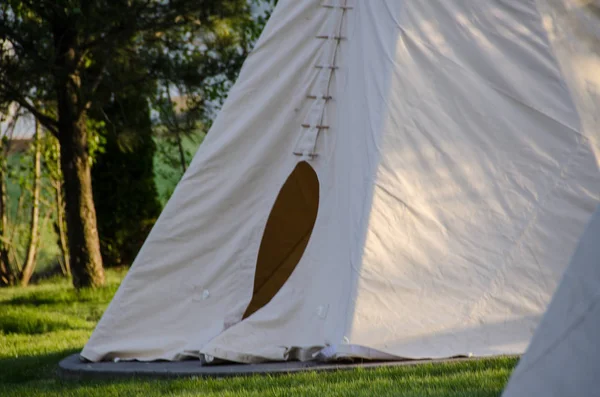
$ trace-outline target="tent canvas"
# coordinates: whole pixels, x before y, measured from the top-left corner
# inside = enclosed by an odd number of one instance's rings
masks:
[[[570,0],[438,1],[356,0],[280,0],[209,133],[168,203],[81,355],[86,359],[177,360],[187,357],[212,357],[239,362],[328,359],[359,357],[370,359],[439,358],[472,354],[478,356],[523,353],[600,197],[599,146],[600,87],[597,15],[590,2]]]
[[[582,238],[575,254],[530,345],[513,374],[503,395],[505,397],[532,396],[599,396],[597,377],[600,371],[600,206],[594,216]]]

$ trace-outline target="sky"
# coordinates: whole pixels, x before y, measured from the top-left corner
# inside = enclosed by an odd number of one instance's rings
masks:
[[[34,133],[35,125],[33,117],[29,115],[19,117],[12,136],[15,139],[27,139],[32,137]],[[10,110],[8,115],[3,115],[2,119],[7,119],[0,123],[0,136],[4,136],[8,132],[9,126],[16,108],[12,107]]]

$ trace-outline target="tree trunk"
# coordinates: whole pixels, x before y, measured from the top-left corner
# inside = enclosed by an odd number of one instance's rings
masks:
[[[39,240],[39,214],[40,210],[39,206],[41,187],[41,147],[39,133],[39,123],[36,121],[34,140],[34,172],[32,198],[31,214],[30,221],[29,240],[25,258],[20,277],[21,286],[27,286],[35,269]]]
[[[179,154],[181,167],[182,167],[182,174],[185,174],[187,167],[184,148],[183,149],[183,144],[181,134],[178,132],[176,135],[176,137],[178,145]]]
[[[63,273],[66,276],[71,276],[70,263],[68,245],[65,223],[65,216],[62,185],[62,181],[56,179],[53,184],[55,194],[56,214],[56,229],[59,239],[59,247],[61,252]]]
[[[8,271],[7,267],[4,262],[0,262],[0,287],[3,287],[11,285],[11,277],[9,272]]]
[[[56,140],[52,140],[52,145],[55,147],[50,150],[55,150],[58,154],[56,157],[56,162],[53,164],[49,164],[50,168],[57,170],[54,172],[50,172],[50,181],[54,196],[54,203],[56,219],[54,225],[54,230],[58,237],[58,244],[61,254],[59,262],[63,275],[67,277],[71,277],[70,261],[69,256],[66,227],[64,197],[63,192],[63,179],[62,174],[60,171],[61,167],[60,158],[60,143]]]
[[[54,41],[57,56],[55,61],[57,70],[61,71],[56,81],[56,89],[58,113],[58,136],[60,147],[61,168],[64,180],[64,186],[68,242],[73,284],[75,288],[103,286],[104,277],[92,190],[91,167],[88,149],[88,136],[86,126],[86,105],[83,93],[87,87],[82,87],[78,69],[78,45],[76,32],[70,23],[55,24]]]
[[[173,117],[173,121],[175,132],[175,136],[178,148],[179,158],[180,163],[182,170],[182,174],[186,174],[187,166],[181,133],[181,129],[179,125],[178,119],[178,115],[176,109],[173,109],[174,105],[171,97],[170,90],[170,86],[167,80],[166,85],[166,92],[169,103],[169,111]]]
[[[76,288],[87,287],[96,287],[104,285],[104,273],[103,269],[96,223],[96,216],[93,199],[90,162],[87,150],[87,136],[85,124],[85,116],[77,120],[73,120],[69,123],[61,123],[60,144],[61,167],[64,180],[68,247],[69,245],[70,266],[73,277],[73,283]]]

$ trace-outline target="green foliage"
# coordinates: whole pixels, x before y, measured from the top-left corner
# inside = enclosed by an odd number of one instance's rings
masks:
[[[157,150],[154,160],[155,179],[160,201],[163,206],[167,203],[175,188],[183,175],[179,161],[177,145],[163,135],[155,134],[155,139]],[[192,159],[203,139],[204,135],[202,131],[195,132],[197,133],[182,137],[182,144],[186,161],[186,165]]]
[[[152,136],[150,113],[147,101],[135,93],[124,93],[128,96],[116,97],[110,105],[106,106],[103,113],[109,122],[108,126],[100,134],[104,141],[104,151],[96,155],[96,163],[92,171],[94,196],[96,197],[96,209],[102,256],[106,266],[130,265],[144,241],[160,212],[161,208],[154,178],[153,161],[156,148]]]
[[[2,173],[7,192],[6,197],[5,230],[2,237],[7,253],[6,260],[14,278],[12,282],[16,282],[20,275],[31,233],[30,228],[34,166],[35,147],[22,139],[15,138],[12,130],[9,128],[4,130],[0,148]],[[40,240],[36,256],[39,270],[44,271],[56,261],[57,248],[54,244],[55,237],[50,224],[53,214],[49,204],[53,199],[51,194],[48,194],[49,181],[43,177],[40,207]],[[23,119],[26,115],[16,114]]]
[[[223,19],[213,27],[212,32],[190,37],[190,41],[182,46],[176,46],[174,40],[168,40],[171,57],[165,61],[165,71],[159,80],[158,90],[152,104],[156,114],[155,134],[158,145],[156,174],[159,181],[160,198],[165,204],[189,164],[195,152],[207,133],[218,110],[224,101],[241,68],[243,62],[260,35],[278,0],[248,0],[253,17]]]
[[[27,240],[27,232],[30,215],[29,207],[31,194],[29,190],[31,183],[31,157],[28,153],[29,149],[27,151],[14,153],[8,156],[6,167],[9,171],[7,176],[8,226],[11,243],[14,247],[14,253],[19,261],[23,258],[25,248]],[[50,182],[45,173],[42,183],[43,188],[41,208],[42,212],[41,237],[36,269],[44,271],[53,266],[57,259],[58,249],[55,243],[57,237],[52,229],[51,224],[54,220],[54,210],[48,206],[53,200],[52,194],[48,191]],[[44,160],[43,165],[48,165]]]
[[[91,232],[96,226],[90,200],[92,187],[87,180],[87,162],[102,154],[102,150],[115,150],[108,141],[112,136],[95,133],[103,130],[110,131],[110,118],[102,116],[103,111],[124,97],[132,98],[131,94],[124,95],[124,91],[139,89],[138,100],[152,102],[161,91],[159,87],[167,82],[194,90],[199,114],[205,114],[206,103],[214,96],[215,87],[224,87],[236,73],[247,52],[248,44],[242,27],[251,21],[250,8],[246,0],[180,0],[158,1],[138,0],[118,1],[96,0],[7,0],[0,3],[0,108],[6,108],[12,103],[17,103],[31,114],[68,149],[62,150],[63,177],[69,180],[65,185],[65,203],[70,227],[77,231],[69,243],[75,285],[100,285],[102,281],[102,265],[96,247],[96,234]],[[104,245],[104,251],[116,253],[125,241],[145,236],[145,232],[130,234],[104,228],[100,233],[112,239],[112,243]],[[116,264],[129,260],[130,251],[114,257]],[[142,158],[141,163],[152,166],[152,162]],[[86,164],[76,171],[72,164],[81,164]],[[129,136],[119,132],[119,138]],[[141,141],[152,142],[144,136]]]
[[[177,180],[182,176],[191,160],[193,153],[210,127],[214,116],[222,104],[230,87],[237,77],[242,64],[257,38],[257,30],[263,30],[264,16],[250,18],[248,13],[242,17],[238,16],[214,20],[212,26],[199,34],[189,35],[187,40],[181,41],[169,34],[160,35],[169,51],[168,56],[162,59],[162,72],[159,77],[157,91],[152,101],[152,105],[157,115],[155,134],[160,141],[159,152],[162,163],[167,164],[168,168],[158,172],[171,174],[166,180],[178,174]],[[263,3],[263,0],[253,0],[252,3]],[[193,146],[194,150],[188,150],[186,146]]]
[[[97,157],[105,152],[106,148],[106,137],[103,131],[105,131],[106,125],[105,121],[92,118],[86,118],[86,126],[88,133],[88,152],[89,156],[88,160],[92,166],[95,162]]]
[[[81,85],[77,101],[82,106],[98,106],[96,94],[97,84],[105,79],[115,92],[121,88],[109,73],[113,66],[126,63],[143,65],[151,72],[144,79],[176,75],[192,84],[203,80],[201,66],[226,70],[236,46],[241,39],[235,27],[250,20],[249,8],[245,0],[172,0],[168,2],[139,0],[121,1],[92,0],[83,2],[71,0],[5,0],[0,7],[0,63],[0,104],[16,101],[29,108],[33,106],[32,97],[46,104],[55,102],[55,87],[76,77]],[[75,63],[65,62],[63,51],[74,51]],[[51,117],[55,113],[51,109],[40,113]],[[136,85],[137,81],[129,81],[128,85]],[[50,127],[49,120],[41,119]],[[219,54],[226,53],[226,58]]]

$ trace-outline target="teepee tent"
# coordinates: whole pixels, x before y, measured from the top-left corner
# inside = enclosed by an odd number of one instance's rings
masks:
[[[570,0],[440,1],[362,0],[280,0],[213,126],[149,236],[113,300],[81,354],[85,359],[176,360],[192,356],[249,362],[359,357],[371,359],[437,358],[471,354],[481,356],[524,352],[600,196],[600,70],[597,15],[591,2]]]
[[[560,397],[567,396],[599,396],[598,377],[600,370],[600,206],[596,212],[581,241],[575,254],[529,347],[512,376],[503,397],[536,396]]]

